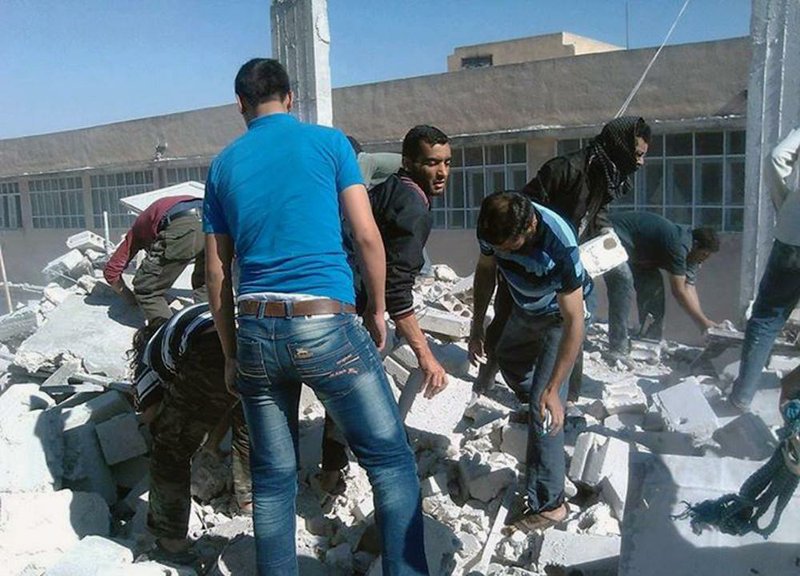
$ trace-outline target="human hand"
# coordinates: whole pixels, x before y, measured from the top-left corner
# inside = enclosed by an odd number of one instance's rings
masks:
[[[386,344],[387,335],[385,319],[383,310],[368,311],[364,312],[363,319],[364,325],[372,338],[378,350],[382,351]]]
[[[541,419],[544,422],[546,418],[546,412],[549,411],[551,416],[551,421],[549,435],[556,435],[563,426],[564,422],[564,408],[560,399],[557,388],[548,388],[541,397],[539,407]]]
[[[239,395],[236,389],[236,381],[238,368],[238,364],[236,358],[225,358],[224,376],[225,386],[230,394],[238,398]]]
[[[487,362],[487,358],[484,346],[484,340],[483,336],[471,336],[468,342],[468,357],[471,365],[476,366],[479,364],[484,364]]]
[[[423,381],[421,389],[425,398],[429,399],[444,390],[448,384],[448,378],[445,370],[432,354],[428,354],[418,359],[420,369],[423,375]]]

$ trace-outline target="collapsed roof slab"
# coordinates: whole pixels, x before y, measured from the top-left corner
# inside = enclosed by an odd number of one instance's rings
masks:
[[[700,566],[704,576],[728,576],[732,574],[767,574],[777,576],[797,574],[797,527],[800,522],[800,494],[795,494],[785,510],[778,529],[766,541],[757,533],[739,537],[723,534],[715,530],[706,530],[698,535],[693,533],[689,520],[675,520],[670,517],[684,511],[686,502],[695,503],[738,492],[742,484],[762,463],[726,458],[717,459],[646,454],[636,454],[631,457],[630,480],[622,537],[619,576],[672,576],[676,574],[696,574]]]

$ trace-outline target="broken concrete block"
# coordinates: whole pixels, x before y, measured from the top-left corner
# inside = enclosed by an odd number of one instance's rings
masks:
[[[732,382],[738,375],[741,356],[741,346],[731,346],[708,360],[716,372],[717,375],[722,382]]]
[[[64,443],[64,485],[72,489],[100,494],[109,504],[113,504],[117,497],[116,483],[105,461],[95,430],[95,425],[89,422],[79,427],[71,429],[63,433]]]
[[[674,431],[689,434],[700,443],[709,440],[719,425],[715,414],[705,398],[698,382],[695,378],[690,377],[673,386],[655,394],[653,398],[654,402],[659,408],[668,428]]]
[[[201,502],[207,502],[230,489],[232,481],[229,467],[219,458],[207,450],[202,449],[197,452],[192,460],[192,476],[191,494]]]
[[[444,293],[435,299],[434,302],[436,306],[454,315],[465,318],[472,319],[472,311],[471,307],[465,304],[456,297],[448,293]]]
[[[507,423],[502,430],[502,439],[501,448],[502,452],[515,458],[522,463],[526,462],[526,455],[528,435],[528,426],[523,424],[513,423]]]
[[[631,345],[629,355],[630,359],[639,362],[644,362],[650,364],[658,364],[661,359],[661,354],[662,350],[661,343],[657,341],[631,339],[630,343]]]
[[[387,374],[392,377],[396,385],[400,388],[405,387],[407,381],[408,381],[410,374],[409,370],[404,367],[391,356],[387,356],[383,361],[384,368]]]
[[[88,249],[92,249],[101,252],[105,252],[106,247],[104,238],[93,232],[88,230],[74,234],[67,238],[66,243],[67,247],[71,249],[76,249],[82,252]]]
[[[474,428],[479,428],[491,422],[508,416],[511,412],[510,408],[486,396],[478,396],[473,403],[468,405],[464,413],[464,417],[472,419]]]
[[[67,431],[89,422],[97,424],[120,414],[133,414],[133,409],[129,400],[125,395],[114,390],[110,390],[74,407],[69,407],[61,411],[62,430]]]
[[[463,455],[458,464],[459,482],[462,487],[462,492],[482,502],[488,502],[494,498],[516,479],[516,462],[503,454],[494,452],[487,455],[483,454]]]
[[[645,414],[637,413],[621,413],[617,414],[611,415],[604,419],[603,424],[604,427],[610,430],[617,431],[634,431],[643,427],[645,418]]]
[[[409,371],[418,368],[419,364],[416,355],[410,345],[406,344],[402,344],[394,349],[389,356]]]
[[[466,344],[461,342],[457,343],[447,343],[441,344],[433,341],[429,341],[430,348],[437,360],[450,376],[458,378],[466,378],[469,373],[470,365],[466,348]]]
[[[71,278],[77,278],[78,276],[72,276],[73,272],[78,269],[84,261],[84,256],[79,250],[73,249],[68,252],[49,262],[44,268],[42,272],[48,281],[53,281],[65,276]]]
[[[777,373],[778,373],[779,377],[782,377],[789,373],[800,365],[800,356],[790,356],[773,354],[771,357],[768,365],[768,369]]]
[[[65,289],[58,284],[54,283],[50,283],[44,288],[43,295],[44,298],[56,306],[60,305],[71,293],[71,292]]]
[[[603,389],[603,403],[605,410],[609,415],[634,412],[637,413],[643,413],[647,411],[647,397],[637,383],[638,377],[633,376],[614,383],[606,384]]]
[[[463,416],[465,410],[471,400],[472,394],[470,384],[456,378],[449,378],[449,384],[444,390],[432,398],[428,399],[418,393],[421,382],[421,372],[419,376],[410,378],[402,392],[399,404],[401,418],[405,415],[404,419],[406,426],[430,434],[448,437],[454,433]]]
[[[95,428],[106,463],[110,466],[147,453],[148,449],[144,439],[139,432],[138,420],[134,414],[128,413],[118,415],[97,424]]]
[[[615,438],[607,437],[591,432],[585,432],[578,436],[568,475],[570,479],[577,483],[581,483],[593,488],[600,488],[604,498],[611,507],[618,519],[622,519],[627,491],[629,447],[627,443]]]
[[[753,413],[744,413],[724,426],[716,430],[713,435],[713,440],[720,445],[720,455],[736,458],[751,460],[764,460],[772,455],[777,445],[777,439],[761,417]]]
[[[438,264],[432,266],[435,279],[441,281],[445,282],[454,283],[461,279],[456,272],[449,266],[445,264]]]
[[[117,573],[117,568],[133,563],[133,554],[130,549],[116,542],[100,536],[90,535],[82,539],[65,553],[56,563],[47,569],[45,576],[104,576]]]
[[[352,515],[360,522],[366,521],[371,516],[374,511],[374,503],[371,493],[370,495],[360,500],[352,509]]]
[[[445,336],[456,339],[467,338],[469,334],[471,323],[470,319],[459,316],[431,308],[428,308],[418,314],[418,320],[420,328],[424,331]]]
[[[0,398],[0,492],[38,492],[59,490],[62,477],[63,442],[57,415],[53,410],[41,410],[52,403],[52,399],[36,390],[37,386],[30,384],[17,384],[10,387]]]
[[[99,298],[92,296],[84,298],[73,293],[59,306],[50,313],[46,322],[19,346],[15,356],[14,363],[32,373],[44,366],[52,366],[56,359],[65,355],[82,359],[87,372],[104,374],[119,381],[127,377],[127,352],[130,348],[134,331],[144,323],[141,311],[136,307],[130,306],[118,297]],[[80,326],[80,338],[76,338],[75,326]],[[110,317],[117,321],[109,321]]]
[[[562,568],[581,571],[590,568],[592,574],[616,574],[618,560],[622,539],[618,536],[598,536],[566,532],[558,530],[548,530],[543,533],[542,542],[537,563],[540,570],[544,570],[547,566],[557,566]]]
[[[28,337],[36,331],[39,325],[38,315],[35,307],[25,307],[8,314],[4,315],[0,317],[0,342],[7,342],[22,339]]]
[[[446,472],[441,472],[435,475],[427,477],[421,481],[421,493],[423,498],[438,494],[448,494],[448,476]]]
[[[597,277],[622,264],[628,260],[628,255],[615,232],[611,230],[606,233],[581,244],[579,248],[581,262],[589,275],[593,278]]]
[[[140,456],[119,463],[111,467],[112,474],[117,485],[124,488],[132,489],[138,485],[142,480],[146,478],[149,472],[149,458],[144,456]]]
[[[3,573],[16,575],[27,567],[38,568],[40,573],[53,564],[82,538],[89,535],[108,536],[110,527],[109,509],[105,501],[97,494],[61,490],[48,493],[0,493],[0,541],[0,556],[3,560]]]

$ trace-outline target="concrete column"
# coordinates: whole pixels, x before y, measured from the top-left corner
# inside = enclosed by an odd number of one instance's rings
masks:
[[[327,0],[272,0],[271,11],[272,55],[287,68],[294,95],[294,107],[292,111],[301,121],[329,126],[333,124],[331,81],[329,58],[330,37],[327,10]]]
[[[770,161],[771,150],[779,140],[800,123],[800,2],[796,0],[753,0],[751,22],[752,58],[748,88],[745,204],[740,293],[741,312],[755,296],[771,248],[775,214],[771,199],[771,188],[777,184]]]

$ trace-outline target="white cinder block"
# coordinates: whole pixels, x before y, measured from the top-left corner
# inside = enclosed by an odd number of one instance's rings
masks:
[[[110,466],[147,453],[148,449],[145,441],[139,431],[137,418],[134,414],[129,413],[116,416],[96,425],[96,431],[106,462]]]
[[[659,407],[668,429],[690,435],[698,442],[704,442],[709,440],[719,425],[715,414],[705,398],[699,384],[695,378],[689,377],[678,384],[653,395],[653,401]]]

